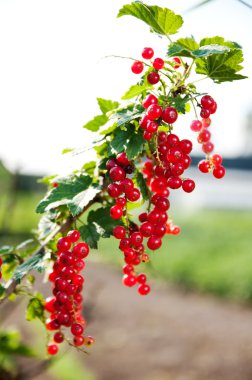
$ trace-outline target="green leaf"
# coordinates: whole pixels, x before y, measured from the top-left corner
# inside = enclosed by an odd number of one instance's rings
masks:
[[[105,125],[107,123],[108,119],[109,118],[105,115],[100,115],[96,116],[82,127],[93,132],[97,132],[101,126]]]
[[[144,108],[143,107],[139,107],[135,109],[133,109],[133,111],[131,106],[118,111],[118,112],[113,115],[113,118],[117,118],[117,126],[120,127],[121,127],[130,122],[141,117],[144,110]]]
[[[13,277],[15,281],[20,282],[23,277],[32,270],[36,270],[40,272],[44,271],[44,263],[45,259],[44,255],[44,251],[40,251],[40,252],[29,258],[23,263],[17,267],[14,273],[13,272]]]
[[[29,321],[36,319],[36,318],[42,321],[43,322],[45,321],[44,304],[44,302],[43,297],[36,296],[36,297],[31,298],[27,306],[26,313],[26,319]]]
[[[106,113],[119,107],[119,103],[115,101],[108,100],[100,98],[97,98],[98,104],[103,114],[107,114]]]
[[[41,218],[38,224],[39,239],[42,240],[55,230],[55,229],[57,226],[57,224],[52,220],[52,216],[50,212],[50,211],[41,217]]]
[[[96,227],[97,232],[98,232],[101,237],[106,238],[110,237],[112,234],[113,229],[116,225],[120,225],[122,224],[120,221],[112,219],[110,215],[110,207],[102,207],[96,210],[92,210],[89,214],[87,220],[89,224],[93,223]]]
[[[228,47],[232,49],[237,49],[235,48],[241,49],[241,47],[238,43],[230,41],[224,41],[226,40],[222,37],[218,36],[213,36],[215,37],[205,38],[200,41],[200,46],[203,47],[201,46],[216,44]]]
[[[243,52],[239,49],[233,49],[227,53],[219,55],[213,55],[206,58],[198,58],[196,61],[196,72],[200,74],[206,75],[214,81],[214,82],[219,83],[227,81],[230,81],[244,79],[247,77],[236,73],[243,68],[240,64],[243,62]]]
[[[65,204],[66,205],[73,204],[75,203],[74,199],[78,194],[83,193],[84,190],[88,189],[92,182],[92,178],[86,175],[73,175],[58,179],[58,187],[52,189],[38,205],[36,211],[38,213],[42,213],[51,209]],[[80,200],[79,197],[76,201],[77,205]],[[83,194],[84,198],[86,196]]]
[[[193,56],[191,54],[192,51],[197,49],[199,48],[199,44],[192,38],[183,38],[179,39],[170,45],[168,49],[168,56],[171,57],[176,56],[189,57]]]
[[[5,287],[3,287],[0,283],[0,297],[2,297],[5,292]]]
[[[87,163],[85,163],[82,167],[82,168],[88,175],[92,177],[94,176],[94,172],[96,167],[96,161],[91,161]]]
[[[141,20],[151,27],[151,31],[152,31],[160,35],[164,35],[175,34],[183,24],[183,20],[181,16],[176,14],[169,9],[156,6],[149,6],[139,1],[134,2],[123,6],[120,10],[117,17],[128,15],[135,17]]]
[[[192,54],[195,57],[205,57],[216,54],[223,54],[230,51],[230,47],[214,44],[210,45],[206,45],[202,46],[198,49],[193,51]]]
[[[128,130],[121,130],[119,129],[115,135],[114,139],[111,142],[109,146],[109,153],[110,155],[119,153],[123,151],[125,151],[129,160],[136,158],[136,156],[142,152],[145,142],[143,135],[139,129],[136,134],[135,128],[131,125],[129,125],[127,129]]]
[[[79,229],[79,231],[81,235],[81,239],[87,243],[92,249],[97,249],[97,242],[99,241],[100,237],[99,233],[97,231],[96,226],[92,223],[88,224],[86,224],[82,225]]]
[[[147,90],[150,90],[155,88],[151,85],[149,84],[145,84],[143,85],[134,85],[130,87],[122,97],[122,100],[128,100],[133,98],[141,94]]]
[[[174,106],[178,112],[185,114],[186,112],[186,106],[188,103],[190,99],[191,98],[187,95],[183,97],[182,96],[178,96],[174,98],[173,97],[169,97],[168,100],[170,105]]]
[[[74,150],[74,148],[65,148],[62,150],[62,154],[72,153]]]
[[[95,198],[95,197],[101,190],[100,186],[97,184],[92,184],[88,189],[78,194],[68,203],[68,207],[70,211],[73,216],[76,216],[81,213],[84,208],[91,200]]]
[[[0,256],[3,255],[9,254],[13,252],[14,251],[14,247],[12,246],[3,246],[1,247],[0,248]]]
[[[150,197],[150,192],[149,187],[148,187],[145,179],[144,178],[142,173],[138,171],[137,170],[136,181],[138,186],[141,192],[143,200],[147,201]]]
[[[29,347],[25,345],[21,342],[21,340],[19,332],[13,331],[4,331],[0,332],[0,350],[1,354],[9,355],[13,355],[13,354],[26,356],[30,357],[35,356],[35,354],[33,350]]]

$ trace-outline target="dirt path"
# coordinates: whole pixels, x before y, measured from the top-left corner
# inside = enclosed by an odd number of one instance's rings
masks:
[[[88,368],[94,372],[99,380],[231,380],[252,380],[252,310],[206,296],[187,294],[168,287],[152,284],[153,292],[147,297],[139,297],[135,289],[127,289],[121,285],[121,276],[119,272],[108,266],[94,263],[90,263],[87,268],[85,297],[87,302],[93,304],[88,318],[92,319],[88,326],[88,332],[96,337],[96,343],[90,356],[84,359]],[[94,304],[91,296],[95,299]]]

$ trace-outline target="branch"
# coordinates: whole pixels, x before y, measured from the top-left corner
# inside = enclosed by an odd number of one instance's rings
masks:
[[[33,257],[42,253],[44,254],[46,245],[59,233],[63,233],[68,230],[71,225],[84,213],[95,203],[100,201],[99,193],[94,199],[90,201],[80,213],[74,217],[70,216],[66,221],[66,222],[56,228],[55,229],[45,240],[33,254],[33,255],[28,257],[30,258]],[[2,299],[0,299],[0,305],[4,303],[13,292],[15,292],[17,286],[19,285],[20,281],[16,281],[16,280],[12,278],[7,282],[4,295]],[[27,276],[26,275],[30,272],[28,272],[23,275],[22,279]]]

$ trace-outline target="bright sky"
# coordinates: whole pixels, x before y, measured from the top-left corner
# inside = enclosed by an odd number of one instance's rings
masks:
[[[130,70],[130,61],[102,58],[111,54],[140,58],[143,46],[153,46],[157,56],[165,56],[167,42],[149,33],[147,25],[130,17],[116,18],[117,11],[128,0],[110,0],[94,1],[72,0],[0,0],[0,127],[2,132],[0,142],[0,158],[12,169],[17,169],[27,173],[51,174],[60,172],[70,165],[67,159],[62,159],[61,152],[63,148],[85,146],[90,137],[81,126],[99,112],[96,103],[96,96],[118,100],[136,79]],[[211,4],[184,15],[185,22],[180,34],[173,37],[174,39],[193,34],[198,40],[202,37],[218,35],[238,42],[243,46],[245,53],[245,74],[252,76],[251,36],[252,32],[252,11],[235,0],[215,0]],[[248,111],[252,108],[251,91],[251,78],[240,82],[215,85],[208,81],[200,82],[200,90],[211,94],[218,101],[218,112],[214,115],[213,134],[218,151],[228,156],[240,154],[244,143],[243,129]],[[179,13],[198,2],[194,0],[156,1],[148,1],[148,3],[168,7]],[[178,134],[181,125],[182,135],[190,135],[188,124],[182,122],[178,125]]]

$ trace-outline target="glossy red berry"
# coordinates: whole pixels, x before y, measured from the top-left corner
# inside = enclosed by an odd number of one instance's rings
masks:
[[[218,179],[220,179],[224,177],[225,175],[225,168],[223,166],[219,165],[219,166],[214,167],[213,172],[213,176]]]
[[[214,154],[212,157],[212,159],[211,159],[214,166],[218,166],[221,165],[222,161],[222,156],[218,154]]]
[[[73,253],[77,258],[82,259],[88,256],[89,252],[89,246],[84,242],[80,243],[77,244],[77,245],[73,247]]]
[[[182,187],[185,192],[189,193],[193,191],[195,187],[195,182],[193,180],[189,179],[185,179],[182,184]]]
[[[139,190],[140,189],[134,188],[128,191],[126,195],[128,200],[132,202],[136,202],[140,197],[141,194]]]
[[[212,97],[208,95],[204,95],[201,99],[201,103],[202,107],[206,109],[209,109],[213,106],[215,102],[213,98]]]
[[[142,52],[142,56],[144,59],[148,59],[148,60],[152,58],[154,55],[154,50],[150,47],[145,47]]]
[[[156,72],[152,72],[148,74],[147,79],[150,84],[154,84],[153,85],[158,83],[160,79],[160,77],[158,73]]]
[[[174,176],[172,176],[168,178],[167,182],[169,187],[173,189],[177,189],[181,187],[182,183],[182,179],[180,177]]]
[[[147,244],[148,248],[151,250],[156,250],[160,248],[162,244],[162,241],[160,237],[156,236],[152,236],[148,239]]]
[[[150,94],[143,100],[142,104],[145,109],[147,109],[150,105],[155,104],[159,103],[158,102],[158,101],[157,97],[152,94]]]
[[[157,210],[162,211],[167,211],[169,209],[170,205],[170,203],[168,199],[164,197],[159,197],[156,202],[155,204],[157,209]]]
[[[81,336],[74,336],[73,341],[74,346],[78,347],[84,344],[85,339],[84,337],[80,335]]]
[[[60,332],[56,332],[54,335],[54,339],[53,337],[55,343],[62,343],[64,340],[64,334]]]
[[[80,234],[78,230],[73,230],[68,232],[68,236],[69,236],[72,243],[73,243],[77,242],[80,238]]]
[[[193,120],[190,126],[190,129],[195,132],[199,132],[201,130],[202,126],[202,122],[198,120]]]
[[[116,157],[117,162],[121,165],[124,166],[126,166],[130,164],[130,161],[129,161],[125,152],[120,152],[122,153],[119,153]]]
[[[151,135],[156,132],[157,132],[159,126],[155,121],[149,120],[148,124],[147,122],[146,130],[145,132],[151,133]]]
[[[130,287],[134,286],[137,282],[137,280],[136,276],[135,276],[131,274],[127,274],[129,275],[125,275],[124,274],[123,279],[122,281],[125,286]]]
[[[125,237],[126,231],[124,227],[122,226],[117,226],[113,228],[113,236],[118,239],[123,239],[121,238]]]
[[[163,121],[169,124],[173,124],[177,119],[178,118],[178,114],[175,108],[171,107],[166,107],[162,113],[162,117]]]
[[[131,70],[134,74],[138,74],[142,73],[142,72],[144,68],[144,64],[140,61],[136,61],[132,64],[131,69]]]
[[[143,234],[142,236],[141,232],[133,232],[130,237],[130,241],[132,245],[132,246],[136,247],[140,245],[141,245],[141,244],[143,240]]]
[[[118,165],[118,164],[116,160],[117,159],[109,159],[106,163],[106,167],[109,172],[113,167],[119,166]]]
[[[162,113],[162,109],[159,105],[155,104],[151,104],[148,108],[147,111],[147,115],[150,120],[158,119],[161,115]]]
[[[143,296],[146,295],[150,292],[150,286],[146,284],[141,284],[138,288],[138,293]]]
[[[121,191],[118,185],[114,183],[110,184],[109,184],[107,188],[108,194],[113,198],[117,198],[121,193]]]
[[[191,141],[187,139],[184,139],[180,141],[179,145],[179,149],[185,154],[189,154],[192,150],[192,143]]]
[[[110,215],[113,219],[117,220],[115,219],[120,219],[122,217],[123,213],[123,211],[121,207],[117,205],[115,205],[111,207],[110,210]]]
[[[143,138],[147,141],[151,140],[153,136],[153,133],[146,131],[145,131],[143,135]]]
[[[124,179],[125,177],[125,173],[124,169],[118,166],[111,168],[109,172],[110,178],[114,181],[120,181]]]
[[[62,252],[64,251],[68,251],[70,249],[71,245],[71,240],[69,236],[65,237],[63,237],[59,238],[58,242],[57,243],[57,247],[58,251]]]
[[[213,114],[216,112],[217,108],[217,104],[215,101],[214,104],[210,107],[209,108],[210,113]]]
[[[127,203],[125,198],[120,197],[116,199],[116,205],[117,205],[123,208],[126,206],[126,202]]]
[[[82,335],[84,331],[83,326],[81,324],[77,323],[73,323],[71,327],[71,331],[73,335],[78,336]]]
[[[200,113],[200,117],[201,115],[202,119],[206,119],[209,118],[210,114],[210,110],[206,108],[202,108]]]
[[[140,226],[140,230],[141,234],[145,237],[149,237],[153,234],[154,228],[153,224],[147,221],[145,222]]]
[[[143,273],[142,273],[138,275],[137,278],[137,282],[140,284],[145,284],[147,279],[146,275]]]
[[[56,355],[58,351],[58,346],[55,344],[49,344],[47,347],[47,353],[50,355]]]
[[[197,140],[200,144],[205,143],[209,141],[211,137],[211,132],[207,129],[202,129],[199,134]]]
[[[211,165],[209,161],[207,160],[201,160],[198,165],[199,170],[203,173],[209,173],[210,169],[211,169]]]
[[[153,62],[153,66],[156,70],[160,70],[164,67],[164,63],[165,63],[163,59],[159,58],[155,58]]]
[[[202,151],[207,154],[211,153],[214,149],[214,144],[211,142],[209,141],[207,142],[202,145]]]

